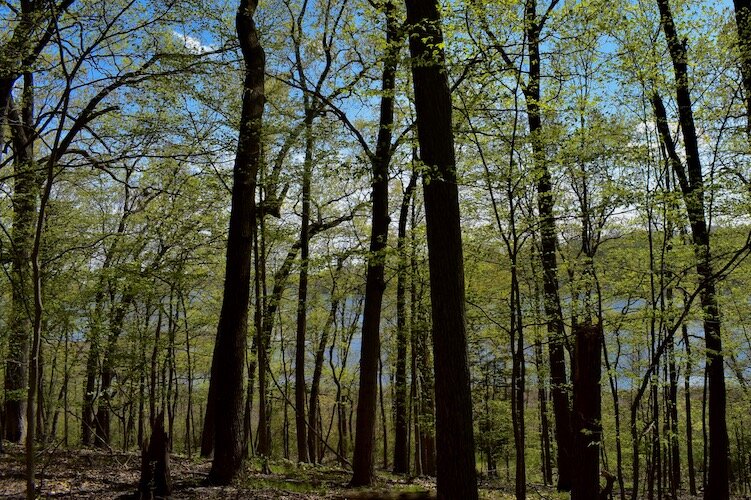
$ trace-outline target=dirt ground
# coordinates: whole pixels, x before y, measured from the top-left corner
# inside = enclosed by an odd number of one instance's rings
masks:
[[[170,464],[174,490],[172,498],[209,500],[218,499],[285,499],[294,500],[327,498],[340,499],[414,499],[434,497],[434,483],[430,480],[417,478],[405,480],[394,477],[379,477],[377,487],[366,490],[346,489],[350,473],[339,468],[306,466],[298,467],[290,462],[281,461],[270,464],[272,474],[261,474],[261,464],[251,460],[233,487],[210,487],[203,484],[210,468],[210,461],[173,455]],[[109,452],[98,450],[69,450],[57,449],[40,452],[38,456],[37,482],[41,498],[110,499],[132,498],[137,488],[140,470],[140,455],[136,453]],[[10,445],[0,457],[0,498],[16,499],[25,498],[24,457],[22,447]],[[499,495],[483,496],[487,498],[502,498],[506,495]]]

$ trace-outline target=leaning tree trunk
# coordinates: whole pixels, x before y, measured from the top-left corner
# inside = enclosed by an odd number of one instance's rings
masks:
[[[670,8],[669,0],[657,0],[661,18],[661,24],[666,37],[674,69],[676,97],[685,153],[685,168],[682,160],[676,151],[675,144],[670,135],[665,109],[658,95],[652,97],[660,135],[667,150],[671,166],[678,179],[691,228],[697,273],[703,285],[700,294],[700,302],[704,316],[703,322],[706,352],[709,400],[709,443],[707,483],[704,497],[719,500],[729,498],[729,445],[726,419],[726,394],[721,334],[721,322],[716,294],[716,278],[713,272],[709,228],[707,224],[704,200],[704,185],[697,133],[694,121],[688,75],[687,51],[685,45],[678,37]]]
[[[215,387],[208,404],[214,406],[214,458],[208,480],[215,484],[229,484],[240,467],[242,458],[243,376],[246,344],[253,234],[255,227],[255,201],[256,179],[261,157],[261,130],[264,102],[264,84],[265,56],[253,18],[258,4],[258,0],[241,0],[236,17],[236,28],[245,66],[245,76],[239,137],[233,174],[232,203],[226,257],[226,268],[223,299],[211,369],[211,385]]]
[[[429,261],[433,331],[436,409],[437,492],[440,499],[478,499],[467,343],[462,241],[452,121],[452,106],[443,48],[444,43],[437,0],[406,0],[418,136],[422,161],[427,166],[423,184]]]

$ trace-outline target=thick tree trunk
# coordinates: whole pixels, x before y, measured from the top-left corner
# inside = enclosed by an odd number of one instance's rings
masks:
[[[33,120],[33,86],[31,74],[25,74],[21,107],[20,111],[14,108],[9,96],[10,111],[8,115],[12,137],[14,158],[13,224],[12,229],[13,249],[11,261],[11,282],[12,286],[7,357],[4,381],[5,398],[4,411],[4,439],[18,443],[23,442],[27,432],[26,412],[29,352],[32,329],[33,303],[32,265],[31,261],[38,205],[38,187],[34,167]]]
[[[389,227],[388,196],[389,166],[391,158],[391,143],[394,114],[394,94],[398,48],[392,46],[396,41],[398,26],[395,16],[395,7],[392,0],[386,0],[383,5],[386,17],[386,57],[383,68],[379,126],[375,152],[372,158],[372,221],[364,306],[359,386],[352,485],[356,486],[369,485],[373,479],[373,455],[375,439],[378,364],[380,357],[380,322],[382,301],[385,288],[384,274],[385,264],[385,252]]]
[[[378,361],[380,353],[380,318],[383,293],[385,289],[384,272],[385,249],[389,223],[388,208],[388,159],[384,162],[374,162],[374,174],[372,182],[373,198],[373,216],[366,282],[362,337],[359,390],[358,399],[352,485],[359,486],[371,484],[373,477],[373,459],[376,413]]]
[[[573,417],[577,471],[572,486],[571,500],[588,500],[599,497],[599,455],[602,436],[601,415],[601,390],[600,386],[601,368],[601,343],[602,325],[585,322],[575,325],[575,364],[573,380],[574,390],[574,398]]]
[[[214,458],[208,480],[215,484],[229,484],[241,466],[242,454],[243,378],[246,344],[253,235],[256,223],[255,197],[257,173],[261,159],[261,126],[265,98],[264,94],[265,56],[253,18],[258,0],[241,0],[236,17],[236,27],[245,65],[245,77],[239,138],[233,174],[232,202],[226,259],[226,269],[223,299],[212,363],[210,385],[215,387],[208,404],[214,406]]]
[[[422,161],[426,166],[423,188],[424,192],[431,292],[434,356],[436,409],[437,492],[439,498],[472,500],[478,498],[477,486],[465,315],[463,256],[455,156],[452,126],[452,107],[443,49],[443,41],[438,2],[434,0],[406,0],[418,136]]]

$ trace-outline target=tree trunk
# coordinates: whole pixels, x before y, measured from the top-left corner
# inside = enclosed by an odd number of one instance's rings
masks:
[[[525,28],[529,50],[529,78],[524,90],[527,106],[528,123],[533,152],[534,166],[538,172],[537,189],[537,202],[539,215],[541,251],[540,255],[543,275],[544,308],[547,320],[550,366],[550,382],[552,395],[557,449],[558,482],[556,487],[560,491],[569,491],[572,485],[573,445],[572,427],[565,359],[565,332],[559,294],[557,259],[557,234],[554,213],[554,204],[552,180],[541,140],[542,124],[540,105],[540,64],[540,38],[541,26],[538,19],[535,0],[528,0],[525,5]]]
[[[684,322],[681,326],[683,340],[686,352],[686,362],[684,380],[685,411],[686,431],[686,444],[687,462],[689,482],[689,491],[691,495],[696,495],[697,493],[693,452],[693,431],[691,405],[691,398],[690,379],[692,375],[692,369],[690,345],[687,326]]]
[[[388,170],[391,158],[391,143],[394,114],[394,94],[398,48],[395,48],[398,26],[395,16],[395,6],[392,0],[388,0],[383,3],[386,19],[386,39],[387,47],[382,76],[382,88],[379,125],[375,154],[371,157],[372,171],[372,221],[365,294],[365,300],[362,330],[362,339],[354,457],[351,485],[356,486],[370,485],[373,479],[373,457],[375,434],[378,364],[380,357],[380,329],[381,309],[384,290],[385,249],[387,244],[389,220],[388,203]]]
[[[141,464],[141,473],[138,488],[138,497],[143,500],[149,500],[153,498],[169,498],[172,492],[172,483],[169,464],[169,441],[168,436],[164,429],[164,414],[160,413],[152,424],[150,438],[142,445]]]
[[[306,105],[305,127],[305,155],[302,178],[302,216],[300,234],[300,262],[296,333],[295,358],[295,412],[296,438],[298,462],[309,462],[306,423],[306,410],[305,353],[306,331],[309,248],[309,240],[311,181],[313,166],[313,155],[314,141],[312,123],[316,113]],[[308,100],[306,95],[306,104]]]
[[[406,0],[418,136],[422,161],[426,167],[423,185],[425,205],[431,293],[434,356],[436,411],[437,491],[439,499],[478,499],[466,328],[462,240],[452,122],[452,104],[446,69],[438,1],[434,0]]]
[[[678,434],[678,406],[677,402],[678,384],[678,374],[675,361],[674,344],[670,338],[668,349],[668,377],[669,379],[667,401],[669,406],[668,410],[670,438],[669,439],[670,461],[670,476],[671,494],[673,498],[677,498],[677,494],[681,489],[681,481],[680,452]]]
[[[512,255],[512,278],[510,307],[511,311],[510,338],[510,351],[512,355],[512,374],[511,379],[512,395],[512,424],[514,428],[515,454],[515,492],[517,500],[524,500],[526,496],[526,463],[525,456],[526,446],[524,418],[525,367],[523,330],[522,321],[521,299],[517,272],[517,260],[516,249]]]
[[[738,37],[740,57],[740,63],[747,117],[747,133],[751,138],[751,0],[734,0],[735,14]]]
[[[102,447],[107,447],[111,446],[110,425],[111,403],[112,394],[111,385],[115,376],[114,369],[114,359],[117,342],[122,332],[125,315],[134,297],[126,291],[119,304],[115,306],[111,312],[111,320],[109,336],[102,360],[100,391],[101,400],[99,404],[95,419],[95,428],[96,432],[95,445]]]
[[[395,425],[394,434],[394,464],[393,471],[397,474],[407,474],[409,470],[409,453],[408,440],[409,428],[407,390],[407,347],[408,343],[406,315],[406,287],[408,264],[407,256],[405,251],[406,229],[412,196],[416,185],[417,175],[413,173],[405,189],[401,205],[398,226],[397,256],[399,260],[397,271],[397,351],[394,402]]]
[[[16,110],[10,96],[8,122],[15,122],[11,127],[14,161],[13,224],[11,232],[13,247],[11,262],[11,282],[12,286],[7,357],[4,381],[5,398],[4,411],[4,438],[12,442],[20,443],[24,441],[27,429],[26,415],[30,341],[32,332],[33,300],[32,267],[31,261],[37,213],[38,189],[34,165],[33,122],[33,78],[28,72],[24,77],[24,85],[20,112]]]
[[[571,493],[572,500],[588,500],[599,497],[599,455],[602,436],[601,417],[601,390],[600,386],[601,368],[601,345],[602,327],[600,323],[594,324],[586,321],[575,326],[575,366],[573,378],[574,393],[573,420],[577,462],[577,473],[574,477]]]
[[[232,202],[226,259],[226,268],[223,299],[211,369],[211,386],[215,387],[208,404],[214,406],[214,458],[208,480],[214,484],[229,484],[241,466],[242,442],[243,378],[246,344],[253,234],[256,226],[255,202],[256,180],[261,157],[261,130],[264,102],[265,56],[253,18],[258,0],[241,0],[236,17],[236,28],[245,65],[245,76],[239,137],[233,175]]]
[[[704,201],[704,184],[697,135],[694,120],[690,93],[686,47],[678,38],[668,0],[657,0],[663,28],[672,60],[675,78],[676,97],[685,152],[686,169],[675,151],[675,146],[669,135],[666,114],[657,97],[652,100],[658,115],[657,120],[661,136],[669,152],[670,162],[678,178],[691,227],[697,273],[703,285],[700,295],[700,302],[704,316],[703,320],[708,376],[709,408],[709,449],[708,476],[705,497],[720,500],[729,498],[729,445],[726,420],[726,395],[721,333],[721,322],[716,294],[716,278],[713,273],[709,229],[707,225]]]
[[[550,438],[547,403],[547,395],[542,374],[544,369],[543,354],[543,347],[539,338],[535,340],[535,367],[538,375],[537,379],[540,421],[540,439],[541,471],[545,485],[552,484],[552,465],[550,457],[551,450],[550,445]]]
[[[337,280],[343,268],[345,257],[341,256],[337,258],[337,264],[332,279],[332,286],[330,294],[331,298],[331,304],[329,312],[318,346],[315,357],[313,377],[311,382],[311,386],[309,408],[309,417],[308,452],[311,460],[316,461],[319,454],[323,448],[321,445],[322,435],[322,430],[318,425],[320,411],[318,398],[319,398],[320,379],[322,375],[324,356],[327,345],[330,332],[335,323],[340,300],[339,293],[337,289]]]

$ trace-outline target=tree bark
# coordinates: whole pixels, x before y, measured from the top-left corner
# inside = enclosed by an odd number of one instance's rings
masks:
[[[9,121],[15,121],[11,127],[14,157],[13,225],[12,229],[13,249],[11,264],[11,281],[12,285],[8,348],[4,382],[5,397],[4,414],[4,438],[12,442],[21,443],[25,438],[28,423],[25,418],[27,399],[29,348],[32,329],[33,295],[31,257],[37,211],[38,186],[35,178],[34,165],[33,130],[30,126],[32,99],[31,89],[27,89],[25,84],[21,113],[16,112],[9,114]]]
[[[408,258],[405,250],[406,244],[406,229],[408,220],[410,203],[416,186],[417,175],[413,173],[405,189],[401,205],[398,224],[397,257],[399,259],[397,271],[397,351],[394,400],[395,427],[394,432],[394,474],[407,474],[409,470],[409,430],[407,388],[407,348],[408,342],[406,312],[406,288],[408,265]]]
[[[600,386],[601,368],[601,346],[602,328],[600,323],[594,324],[586,321],[575,326],[575,363],[573,379],[574,394],[573,419],[575,442],[575,452],[577,459],[577,473],[574,477],[571,493],[572,500],[587,500],[599,497],[599,455],[602,436],[601,417],[601,390]]]
[[[322,449],[321,442],[322,429],[318,425],[320,413],[319,404],[319,397],[320,381],[322,374],[325,350],[328,344],[328,339],[331,329],[335,326],[336,316],[340,301],[339,291],[337,289],[337,284],[338,278],[343,268],[345,256],[341,256],[337,258],[337,265],[332,277],[331,302],[329,313],[316,351],[313,376],[311,383],[310,399],[309,406],[309,421],[308,425],[311,430],[308,435],[308,453],[312,461],[318,461],[319,454]]]
[[[435,378],[437,469],[437,494],[440,499],[478,499],[467,344],[462,241],[452,121],[452,104],[446,69],[438,1],[434,0],[406,0],[408,28],[420,152],[426,171],[423,179],[431,292]]]
[[[253,234],[256,225],[255,202],[256,181],[261,157],[261,131],[264,101],[265,56],[253,18],[258,4],[257,0],[241,0],[236,17],[236,28],[245,66],[245,76],[239,137],[233,175],[232,202],[226,259],[226,268],[223,299],[212,363],[210,385],[216,388],[210,395],[209,404],[214,406],[214,458],[208,480],[214,484],[229,484],[241,466],[242,442],[243,378],[246,344]]]
[[[747,118],[746,132],[751,138],[751,0],[734,0],[735,14],[739,45],[741,74],[744,93]]]
[[[305,131],[305,155],[302,178],[302,216],[300,234],[300,263],[296,331],[295,360],[295,410],[296,438],[298,462],[309,462],[307,437],[305,404],[306,403],[305,360],[306,326],[307,320],[307,298],[308,280],[310,211],[311,181],[313,166],[313,155],[314,141],[312,125],[315,114],[306,104]]]
[[[692,366],[690,344],[687,325],[685,323],[681,325],[682,336],[686,353],[686,362],[684,380],[685,414],[686,428],[686,445],[687,463],[689,483],[689,491],[691,495],[696,495],[697,493],[693,452],[693,427],[692,422],[691,399],[690,379],[692,375]]]
[[[726,420],[726,395],[721,333],[721,322],[716,294],[716,279],[713,272],[709,229],[707,225],[704,198],[704,183],[689,86],[687,56],[685,44],[679,40],[668,0],[657,0],[661,18],[661,23],[668,45],[674,70],[676,98],[685,152],[685,166],[675,151],[675,146],[670,136],[664,107],[656,94],[653,100],[660,134],[669,154],[670,163],[678,179],[691,228],[697,273],[703,285],[700,295],[700,302],[704,316],[703,323],[705,340],[709,398],[709,445],[706,498],[721,500],[729,497],[729,445]]]
[[[535,0],[528,0],[525,5],[525,28],[529,53],[529,74],[527,82],[523,89],[527,105],[528,124],[531,138],[535,168],[538,172],[537,191],[537,201],[539,216],[541,250],[540,254],[543,276],[544,308],[547,320],[550,367],[550,377],[557,448],[558,481],[557,486],[558,491],[569,491],[572,485],[573,443],[571,416],[565,358],[565,333],[559,293],[557,258],[557,234],[554,213],[554,204],[552,180],[541,141],[542,121],[540,106],[540,67],[541,63],[540,50],[540,34],[542,27],[537,16]]]
[[[380,324],[383,295],[385,288],[384,274],[385,264],[385,252],[389,227],[388,196],[389,166],[391,158],[391,143],[394,114],[394,94],[398,50],[395,46],[398,28],[393,0],[386,0],[383,5],[386,18],[386,37],[387,49],[383,67],[379,125],[375,154],[371,157],[372,171],[372,221],[365,294],[358,398],[352,486],[371,485],[373,478],[373,470],[377,392],[378,363],[380,358]]]

